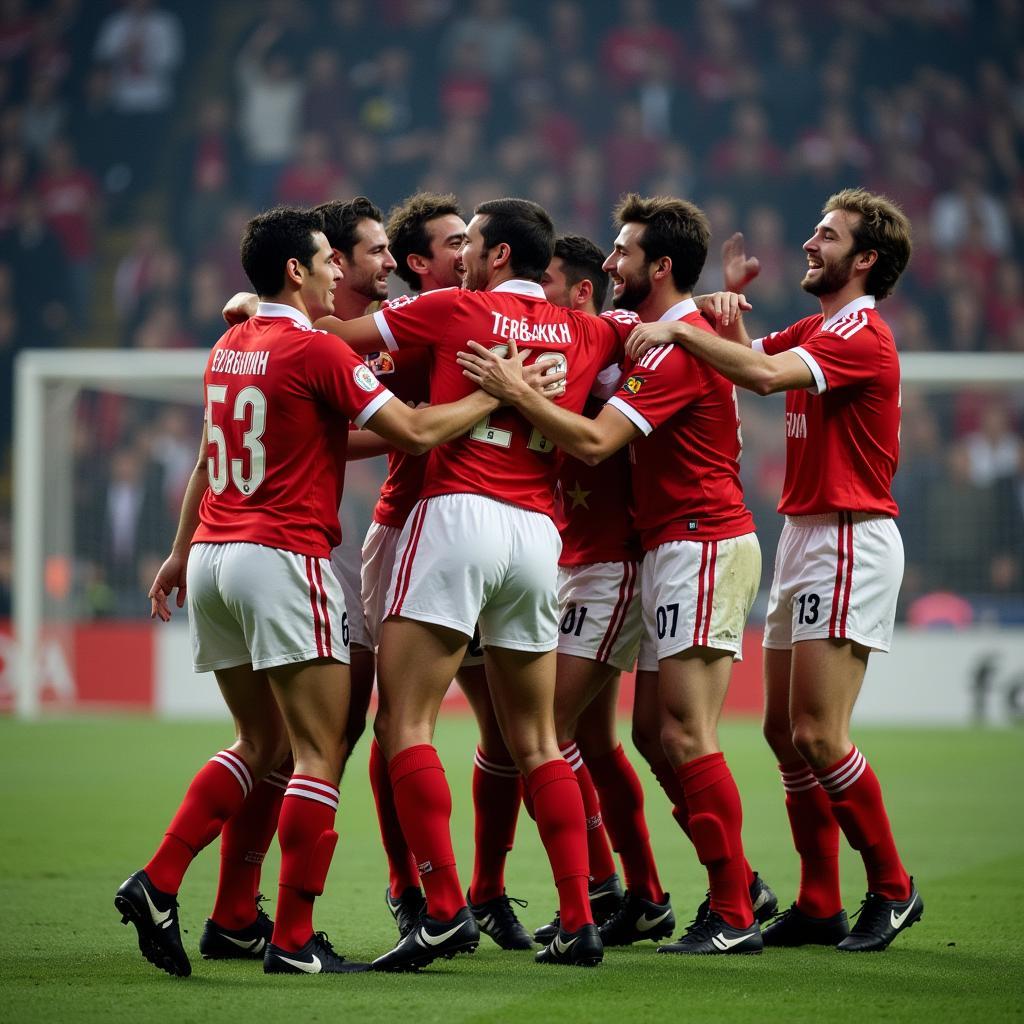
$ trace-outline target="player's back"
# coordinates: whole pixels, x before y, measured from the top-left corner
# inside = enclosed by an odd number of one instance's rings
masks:
[[[598,371],[620,358],[623,344],[637,320],[631,313],[599,317],[549,304],[538,284],[512,280],[491,291],[444,290],[430,293],[381,311],[396,344],[431,344],[435,349],[431,381],[431,401],[436,404],[454,401],[472,392],[475,386],[464,376],[455,356],[472,340],[490,348],[507,347],[511,341],[530,353],[527,364],[546,359],[567,373],[565,391],[554,401],[575,412],[581,412]],[[553,511],[553,490],[557,472],[553,445],[514,410],[503,408],[483,419],[467,434],[431,451],[423,497],[455,493],[475,493],[551,515]]]
[[[193,540],[209,542],[243,541],[323,557],[340,541],[337,512],[343,484],[349,418],[381,405],[380,395],[391,397],[360,359],[338,339],[309,327],[296,310],[294,315],[259,315],[229,330],[212,349],[203,380],[207,422],[209,486],[200,506],[200,525]]]

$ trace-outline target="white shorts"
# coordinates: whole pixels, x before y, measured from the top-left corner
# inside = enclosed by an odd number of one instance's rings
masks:
[[[478,623],[481,646],[540,652],[556,649],[558,636],[557,563],[562,543],[549,516],[479,495],[462,493],[432,497],[418,502],[403,529],[396,557],[396,567],[387,600],[386,614],[449,627],[471,637]]]
[[[593,563],[559,569],[559,603],[561,619],[557,651],[602,663],[607,663],[623,671],[631,671],[635,665],[643,627],[639,580],[641,564],[636,561]]]
[[[397,527],[371,522],[364,541],[362,551],[362,601],[368,635],[374,648],[379,644],[388,593],[393,575],[396,553],[402,530]],[[484,656],[477,629],[474,633],[462,662],[462,667],[472,667],[484,664]]]
[[[759,587],[761,571],[761,556],[756,534],[749,534],[716,541],[669,541],[646,553],[642,567],[642,593],[644,625],[659,660],[697,646],[732,652],[741,661],[744,627]]]
[[[330,566],[342,589],[345,604],[349,617],[350,644],[373,650],[373,644],[368,631],[361,591],[361,568],[362,558],[360,546],[354,542],[343,539],[342,543],[331,551]]]
[[[342,590],[330,569],[329,560],[249,543],[193,544],[187,566],[187,598],[194,669],[199,673],[251,663],[256,670],[326,657],[349,664],[349,629]]]
[[[891,517],[842,512],[786,518],[779,543],[765,626],[764,647],[787,650],[797,641],[826,638],[849,639],[879,652],[890,650],[898,595],[904,568],[903,544],[896,524]]]

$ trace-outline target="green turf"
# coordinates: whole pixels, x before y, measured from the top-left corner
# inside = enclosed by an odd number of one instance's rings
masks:
[[[416,976],[264,977],[256,964],[202,962],[194,948],[212,900],[217,864],[215,848],[200,856],[182,887],[182,923],[195,974],[188,980],[170,979],[141,960],[131,928],[122,927],[111,903],[117,884],[147,859],[191,774],[230,734],[215,724],[166,724],[143,719],[101,719],[24,725],[0,720],[0,1019],[7,1021],[278,1021],[501,1022],[784,1021],[1024,1020],[1024,739],[1020,732],[861,730],[857,739],[883,780],[897,839],[926,903],[925,917],[884,955],[844,956],[827,949],[771,951],[760,957],[685,959],[656,955],[653,944],[609,952],[602,967],[591,971],[536,967],[529,955],[500,952],[486,937],[476,955],[441,963]],[[326,896],[318,903],[317,922],[346,954],[368,958],[393,945],[394,931],[382,899],[386,878],[365,771],[365,739],[343,784],[339,847]],[[788,904],[794,893],[796,869],[774,764],[753,723],[723,728],[723,741],[745,802],[747,855]],[[684,925],[704,893],[705,881],[660,792],[648,785],[648,817],[663,878]],[[472,723],[454,718],[440,723],[438,741],[455,797],[453,831],[464,883],[471,865],[470,765],[474,739]],[[548,869],[531,822],[524,815],[508,871],[508,891],[531,902],[522,916],[531,928],[549,919],[555,905]],[[842,881],[848,909],[856,909],[864,887],[859,861],[846,851]],[[272,851],[266,863],[267,893],[273,894],[278,859]]]

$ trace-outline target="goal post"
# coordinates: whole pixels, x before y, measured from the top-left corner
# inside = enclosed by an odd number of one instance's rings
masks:
[[[112,393],[200,404],[202,374],[208,354],[202,350],[149,351],[85,350],[26,350],[17,355],[15,377],[12,621],[16,652],[15,707],[18,717],[33,718],[39,715],[39,659],[44,617],[44,548],[48,476],[62,489],[70,490],[70,447],[68,410],[83,387],[94,385]],[[67,493],[51,495],[54,502],[71,501]]]
[[[201,349],[167,351],[76,350],[26,350],[17,356],[15,379],[12,624],[14,643],[5,674],[15,715],[29,720],[42,713],[44,634],[73,630],[81,615],[73,600],[47,591],[47,572],[54,555],[75,556],[76,489],[79,469],[72,440],[78,399],[93,392],[123,396],[125,400],[193,406],[199,423],[202,399],[201,379],[208,353]],[[917,352],[901,354],[904,394],[911,386],[925,394],[956,397],[959,392],[1006,394],[1019,417],[1024,415],[1024,354],[954,354]],[[756,464],[758,445],[779,445],[782,427],[773,428],[773,407],[753,396],[744,396],[744,411],[759,409],[763,428],[751,430],[745,438],[744,470]],[[346,488],[346,502],[368,518],[376,484],[371,474],[352,463]],[[137,599],[132,605],[136,630],[147,628]],[[764,543],[766,564],[773,553],[767,535]]]

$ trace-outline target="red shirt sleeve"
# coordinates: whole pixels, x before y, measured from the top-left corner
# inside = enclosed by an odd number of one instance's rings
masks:
[[[626,374],[621,387],[610,402],[617,406],[626,405],[641,417],[642,423],[634,416],[628,417],[647,435],[703,393],[705,374],[704,364],[678,345],[665,345],[649,350]]]
[[[448,323],[456,308],[461,290],[456,288],[448,288],[417,295],[401,297],[393,300],[374,315],[389,348],[399,348],[406,345],[435,345],[444,334]]]
[[[828,390],[833,391],[846,386],[861,384],[876,377],[882,364],[879,337],[871,327],[865,326],[852,334],[843,336],[826,331],[820,331],[802,343],[800,347],[816,362],[824,377]]]
[[[315,330],[306,349],[306,374],[312,394],[329,406],[340,411],[359,427],[393,396],[389,390],[381,384],[363,360],[346,344],[331,334]]]

